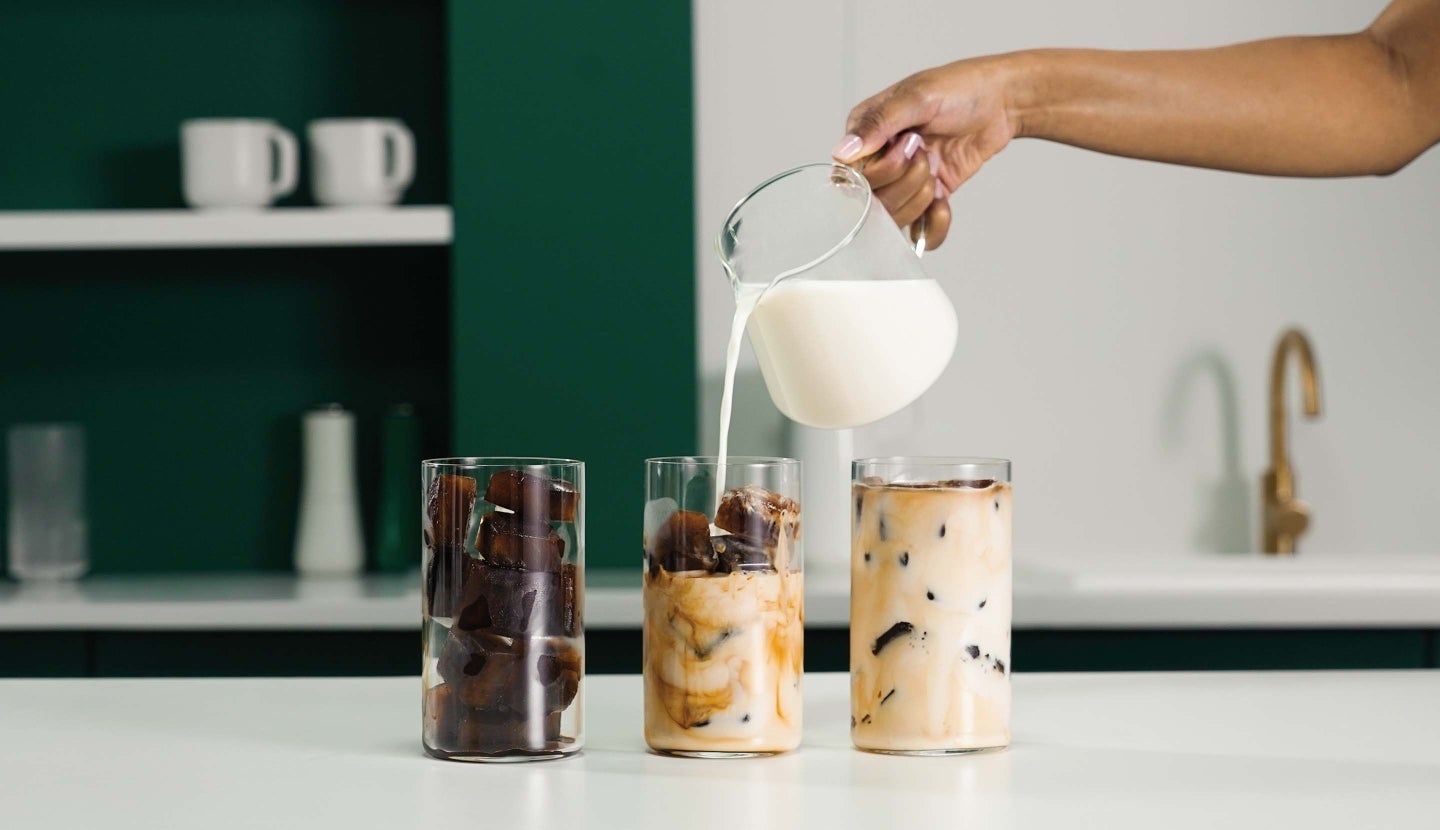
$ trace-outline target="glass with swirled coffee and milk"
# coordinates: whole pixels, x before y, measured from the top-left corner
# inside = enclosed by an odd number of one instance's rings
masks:
[[[1004,748],[1010,744],[1011,540],[1012,496],[1009,461],[994,459],[896,457],[858,460],[853,463],[850,656],[851,676],[851,738],[858,749],[891,754],[951,754]]]
[[[649,749],[660,754],[699,757],[740,757],[775,754],[797,748],[801,737],[801,679],[803,656],[803,583],[801,541],[800,463],[791,459],[731,456],[654,458],[647,460],[644,518],[643,647],[644,733]]]

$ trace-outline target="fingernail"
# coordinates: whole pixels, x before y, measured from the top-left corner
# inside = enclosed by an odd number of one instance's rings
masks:
[[[932,151],[927,152],[930,172],[932,176],[936,175],[940,167],[940,163],[937,152]]]
[[[947,198],[947,194],[943,185],[938,178],[935,182],[935,200],[942,201]]]
[[[857,135],[851,134],[847,134],[836,146],[832,152],[832,156],[837,159],[843,161],[851,160],[858,152],[863,145],[863,140]]]
[[[911,159],[917,150],[921,145],[921,136],[917,133],[911,133],[907,134],[903,140],[902,145],[902,151],[906,159]]]

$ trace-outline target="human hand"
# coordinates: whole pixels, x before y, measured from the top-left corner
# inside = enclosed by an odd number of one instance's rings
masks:
[[[926,249],[936,249],[946,238],[952,220],[947,198],[1018,133],[1007,89],[1012,73],[1003,56],[965,60],[912,75],[855,106],[847,121],[847,134],[832,152],[837,161],[855,164],[864,161],[862,170],[879,199],[900,226],[911,226],[912,237],[919,233],[918,219],[925,218]]]

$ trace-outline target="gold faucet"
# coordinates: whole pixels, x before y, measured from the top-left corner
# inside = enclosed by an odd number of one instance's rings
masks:
[[[1286,447],[1286,411],[1284,399],[1286,359],[1293,352],[1299,361],[1306,416],[1314,418],[1320,414],[1320,395],[1314,358],[1308,339],[1299,329],[1291,328],[1283,334],[1275,350],[1270,380],[1270,432],[1271,466],[1262,478],[1263,518],[1263,551],[1268,554],[1294,555],[1297,538],[1307,529],[1310,518],[1310,506],[1295,498],[1294,474],[1288,459]]]

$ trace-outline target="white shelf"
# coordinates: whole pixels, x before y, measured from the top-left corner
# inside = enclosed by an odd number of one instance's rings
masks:
[[[312,208],[276,208],[261,210],[117,210],[0,212],[0,250],[61,250],[372,246],[446,246],[452,241],[452,213],[447,205],[362,209]]]

